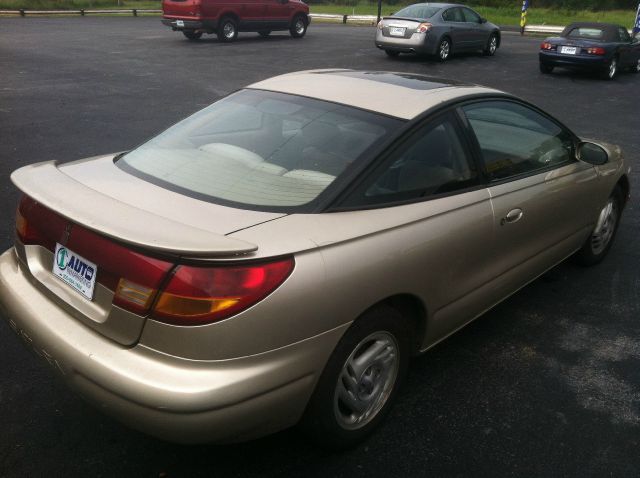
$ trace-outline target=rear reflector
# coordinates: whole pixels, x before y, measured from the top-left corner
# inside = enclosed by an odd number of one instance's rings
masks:
[[[292,271],[294,266],[293,257],[274,262],[244,265],[207,267],[178,266],[174,274],[160,294],[152,312],[152,317],[157,320],[178,325],[199,325],[214,322],[229,317],[246,309],[261,300],[282,284]]]

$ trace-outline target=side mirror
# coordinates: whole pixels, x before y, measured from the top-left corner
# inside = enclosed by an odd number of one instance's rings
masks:
[[[608,154],[606,150],[600,146],[594,143],[588,142],[582,142],[578,144],[577,153],[577,158],[581,161],[594,165],[602,165],[608,162]]]
[[[487,23],[487,19],[483,17],[480,18],[480,23],[482,24]]]

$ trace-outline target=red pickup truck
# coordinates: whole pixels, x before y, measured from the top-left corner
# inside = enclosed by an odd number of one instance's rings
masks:
[[[266,37],[273,31],[284,31],[289,30],[293,38],[300,38],[304,36],[310,21],[308,5],[300,0],[162,0],[163,18],[162,23],[170,27],[175,31],[180,31],[190,40],[198,40],[205,33],[211,34],[216,33],[220,41],[229,42],[234,41],[237,37],[239,32],[258,32],[261,36]]]

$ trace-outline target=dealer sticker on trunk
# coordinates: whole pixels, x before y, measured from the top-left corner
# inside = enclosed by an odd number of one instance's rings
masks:
[[[88,299],[92,300],[95,286],[97,271],[97,266],[91,262],[62,245],[57,243],[56,246],[52,272],[64,282]]]

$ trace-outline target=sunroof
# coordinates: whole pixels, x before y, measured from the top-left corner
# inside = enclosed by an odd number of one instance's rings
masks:
[[[430,77],[408,73],[354,71],[348,70],[333,70],[329,71],[316,72],[316,74],[327,74],[340,76],[344,76],[395,85],[416,90],[428,90],[452,86],[459,86],[465,84],[456,81]]]

